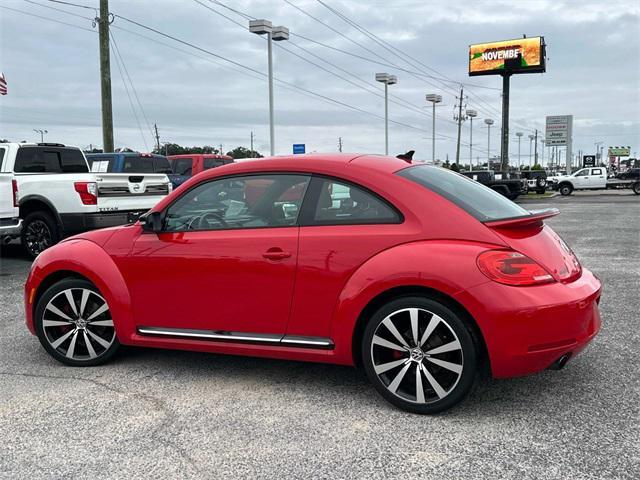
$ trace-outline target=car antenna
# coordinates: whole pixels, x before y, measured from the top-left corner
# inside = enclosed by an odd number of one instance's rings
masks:
[[[404,160],[408,163],[412,163],[412,158],[415,152],[414,150],[410,150],[406,152],[407,153],[397,155],[397,157],[396,158]]]

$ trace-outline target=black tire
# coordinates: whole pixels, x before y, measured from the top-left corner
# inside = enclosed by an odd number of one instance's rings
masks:
[[[22,244],[29,255],[33,258],[46,249],[55,244],[60,240],[60,234],[54,218],[48,212],[42,211],[35,211],[27,215],[23,222],[21,237]]]
[[[558,189],[561,195],[566,196],[571,195],[572,191],[573,191],[573,187],[572,185],[568,183],[564,183],[564,184],[559,185]]]
[[[640,195],[640,182],[635,182],[637,183],[634,183],[632,188],[635,195]]]
[[[48,288],[38,301],[35,309],[34,322],[36,333],[43,348],[57,361],[70,366],[95,366],[105,363],[113,357],[119,348],[119,343],[106,301],[95,286],[89,281],[78,278],[69,278],[60,281]],[[102,301],[108,309],[89,320],[89,318],[102,308]],[[82,308],[84,291],[89,291],[84,302],[84,312],[74,313]],[[67,294],[70,290],[75,308],[70,307]],[[79,320],[84,320],[84,325],[78,325]],[[66,318],[74,320],[67,323]],[[111,319],[111,326],[107,325]]]
[[[433,414],[449,409],[463,400],[469,393],[477,376],[478,366],[478,350],[469,327],[459,316],[446,306],[432,299],[416,296],[407,296],[398,298],[386,304],[373,315],[366,326],[362,340],[362,361],[366,374],[376,390],[390,403],[403,410],[419,414]],[[391,322],[406,345],[399,345],[398,337],[387,326]],[[413,311],[415,311],[417,334],[413,335]],[[444,345],[449,346],[450,350],[436,351]],[[392,343],[403,350],[388,346],[384,341]],[[429,333],[425,333],[432,325],[434,321],[436,326]],[[422,394],[420,397],[418,385],[422,385]],[[459,371],[451,370],[453,366]]]
[[[545,194],[546,192],[546,188],[541,188],[535,191],[537,192],[535,193],[540,194]]]

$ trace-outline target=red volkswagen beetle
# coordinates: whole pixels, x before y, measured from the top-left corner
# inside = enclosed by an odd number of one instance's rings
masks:
[[[600,281],[580,264],[568,246],[542,221],[558,210],[530,212],[476,182],[448,170],[383,156],[338,154],[282,157],[230,164],[196,175],[135,224],[85,233],[66,240],[37,256],[25,286],[26,325],[55,359],[72,366],[99,365],[112,357],[121,344],[245,355],[362,366],[379,394],[396,406],[417,413],[437,413],[461,401],[470,390],[480,366],[488,366],[494,377],[510,377],[561,367],[587,345],[600,329]]]

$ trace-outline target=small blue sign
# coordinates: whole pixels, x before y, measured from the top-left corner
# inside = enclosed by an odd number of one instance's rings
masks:
[[[305,152],[305,144],[293,144],[293,154],[304,154]]]

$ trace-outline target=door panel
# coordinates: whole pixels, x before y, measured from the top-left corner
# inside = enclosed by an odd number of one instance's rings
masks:
[[[136,242],[127,264],[127,281],[131,292],[135,319],[138,326],[148,326],[264,333],[284,333],[289,314],[297,254],[298,227],[162,233],[143,233]],[[273,259],[265,258],[265,253],[279,250],[291,255]]]

